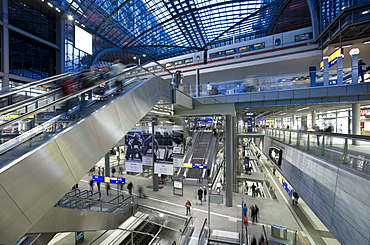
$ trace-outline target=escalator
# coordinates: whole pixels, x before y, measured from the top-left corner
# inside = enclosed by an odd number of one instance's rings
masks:
[[[127,85],[122,88],[110,89],[105,92],[103,96],[96,97],[95,89],[103,83],[107,84],[115,79],[102,80],[89,87],[67,96],[56,96],[54,100],[42,107],[37,108],[31,113],[26,111],[17,118],[21,120],[33,117],[33,122],[28,131],[13,139],[11,143],[4,147],[7,142],[0,145],[1,150],[0,191],[1,201],[0,244],[10,244],[14,243],[43,217],[66,192],[85,175],[92,166],[97,162],[144,116],[159,102],[172,102],[171,93],[171,84],[156,76],[153,76],[144,81],[135,79],[127,81]],[[59,124],[63,117],[69,119],[63,128],[55,128],[55,124]],[[42,117],[46,114],[46,119]]]
[[[199,137],[199,139],[193,152],[191,160],[188,162],[207,165],[208,164],[208,160],[211,156],[210,155],[211,149],[213,149],[213,151],[216,146],[215,143],[216,141],[214,136],[212,132],[210,132],[202,131]],[[188,169],[186,176],[188,178],[192,178],[199,179],[205,176],[205,169],[191,168],[192,169]]]

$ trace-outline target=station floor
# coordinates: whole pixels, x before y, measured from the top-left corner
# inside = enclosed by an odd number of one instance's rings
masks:
[[[271,224],[276,224],[285,226],[290,230],[299,229],[306,240],[307,244],[326,245],[335,245],[340,244],[300,198],[298,206],[292,205],[292,200],[287,193],[281,186],[278,180],[277,176],[273,176],[271,170],[268,165],[264,165],[266,171],[263,171],[270,175],[277,189],[277,199],[272,199],[260,197],[252,197],[249,195],[233,193],[232,207],[226,207],[225,204],[210,204],[210,220],[211,236],[214,238],[235,240],[239,238],[239,233],[242,229],[242,210],[241,205],[243,200],[249,207],[254,204],[258,205],[259,209],[258,222],[253,223],[248,211],[249,222],[247,230],[249,238],[255,236],[258,241],[263,231],[263,225],[269,234]],[[137,191],[139,184],[143,187],[146,198],[138,198],[138,203],[144,205],[176,214],[186,216],[184,203],[189,199],[192,203],[192,208],[191,215],[193,218],[193,226],[200,229],[203,223],[204,219],[208,218],[208,204],[204,201],[201,206],[196,200],[196,193],[200,186],[206,185],[206,183],[199,183],[195,180],[188,180],[184,181],[183,190],[183,196],[173,195],[173,185],[172,181],[168,181],[163,185],[161,184],[158,191],[153,191],[153,186],[152,179],[136,176],[123,172],[122,175],[116,173],[116,177],[124,177],[127,183],[132,182],[134,187],[133,194],[137,196]],[[74,244],[75,235],[73,231],[65,233],[59,233],[47,244],[63,245]],[[110,233],[106,231],[95,231],[93,232],[85,232],[85,240],[80,244],[100,244],[104,237],[109,235]],[[109,201],[119,194],[128,195],[126,187],[117,192],[117,187],[111,183],[110,196],[106,194],[105,184],[101,184],[101,190],[102,194],[101,201]],[[90,190],[89,182],[92,177],[88,174],[78,183],[81,190]],[[118,169],[118,163],[113,154],[110,159],[110,164]],[[264,156],[260,159],[264,164],[268,164],[267,160]],[[104,166],[104,158],[96,166]],[[221,194],[225,195],[225,191],[221,191]],[[94,185],[94,192],[97,187]]]

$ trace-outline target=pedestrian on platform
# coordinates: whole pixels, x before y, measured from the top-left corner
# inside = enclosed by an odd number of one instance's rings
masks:
[[[258,245],[266,245],[266,243],[265,239],[263,235],[261,235],[261,237],[259,241]]]
[[[106,183],[106,190],[107,196],[109,196],[110,184],[108,183]]]
[[[204,201],[206,202],[207,200],[207,189],[205,185],[203,188]]]
[[[111,170],[112,174],[112,177],[114,177],[116,172],[115,166],[114,168],[113,166]]]
[[[256,195],[256,190],[257,186],[253,183],[251,187],[252,193],[252,197],[255,197]]]
[[[132,195],[133,186],[132,182],[129,182],[128,186],[127,184],[127,188],[128,190],[130,195]]]
[[[202,205],[203,191],[201,186],[198,190],[197,195],[198,195],[198,199],[200,200],[201,205]]]
[[[255,236],[254,235],[251,241],[251,245],[257,245],[257,240]]]
[[[93,192],[93,185],[94,183],[92,178],[89,183],[90,187],[90,191]]]
[[[248,208],[246,204],[247,203],[244,203],[242,211],[243,211],[243,217],[246,217],[248,212]]]
[[[190,214],[190,209],[192,205],[190,201],[191,200],[187,200],[186,204],[185,202],[186,211],[186,215]]]
[[[97,187],[99,195],[99,199],[98,200],[102,199],[101,198],[101,195],[100,182],[97,182]]]

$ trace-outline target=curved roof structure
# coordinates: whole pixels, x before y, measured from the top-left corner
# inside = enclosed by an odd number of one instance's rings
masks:
[[[260,37],[278,32],[310,26],[311,22],[306,0],[178,0],[54,0],[52,2],[71,15],[98,37],[110,45],[100,48],[122,48],[123,53],[142,54],[157,60],[197,51]],[[290,14],[283,15],[283,11],[290,11]],[[288,20],[280,16],[289,16]],[[99,46],[96,41],[95,46]]]

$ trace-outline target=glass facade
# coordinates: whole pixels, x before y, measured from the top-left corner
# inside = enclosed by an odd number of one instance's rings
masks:
[[[31,1],[9,0],[9,24],[19,28],[32,34],[53,43],[57,42],[56,41],[56,11],[50,7],[42,5],[36,1]]]
[[[48,77],[56,74],[55,67],[56,59],[55,50],[21,35],[15,33],[11,31],[9,33],[9,73],[25,77],[36,79],[40,79]]]

